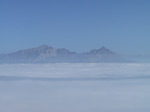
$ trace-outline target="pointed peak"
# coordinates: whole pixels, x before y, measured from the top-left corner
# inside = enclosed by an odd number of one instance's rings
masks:
[[[104,46],[99,49],[101,50],[110,50]]]
[[[110,49],[109,49],[104,46],[100,47],[102,48],[90,50],[93,51],[108,51],[109,50],[110,52]]]
[[[104,46],[99,49],[95,49],[90,51],[90,53],[95,54],[114,54],[116,53],[112,51]]]

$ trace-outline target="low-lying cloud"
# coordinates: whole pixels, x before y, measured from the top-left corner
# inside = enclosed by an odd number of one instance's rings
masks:
[[[0,65],[0,112],[102,112],[142,112],[150,112],[150,77],[150,64],[131,64],[126,63],[122,64],[111,64],[106,63],[96,64],[95,63],[87,64],[78,63],[74,64],[62,64],[12,64]]]

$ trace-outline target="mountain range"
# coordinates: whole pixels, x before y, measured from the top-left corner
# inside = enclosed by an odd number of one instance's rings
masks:
[[[0,63],[97,63],[119,62],[129,62],[128,60],[124,58],[120,55],[118,53],[114,52],[109,49],[105,47],[103,47],[99,49],[94,49],[89,52],[81,53],[72,52],[67,49],[63,48],[59,49],[51,47],[46,45],[42,45],[42,46],[37,47],[24,50],[21,50],[16,52],[5,54],[1,54],[0,57]]]

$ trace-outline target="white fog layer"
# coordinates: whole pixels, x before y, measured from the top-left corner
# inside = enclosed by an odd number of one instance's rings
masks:
[[[65,63],[61,64],[58,63],[54,64],[1,64],[0,67],[0,112],[143,112],[149,112],[150,110],[150,64],[124,63],[125,64],[117,63],[89,63],[81,63],[71,64]]]
[[[133,77],[145,77],[145,76],[149,77],[150,75],[150,64],[145,64],[127,63],[122,63],[124,64],[119,63],[113,64],[103,63],[97,64],[99,63],[91,63],[89,64],[85,63],[67,64],[69,63],[61,64],[57,63],[59,64],[6,64],[0,65],[0,76],[12,76],[25,77],[29,77],[56,78],[108,78]]]

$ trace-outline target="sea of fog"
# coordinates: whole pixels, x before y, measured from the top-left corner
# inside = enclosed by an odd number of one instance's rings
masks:
[[[0,67],[0,112],[143,112],[150,112],[150,64],[138,63],[76,63],[72,64],[66,63],[57,63],[55,64],[1,64]]]

